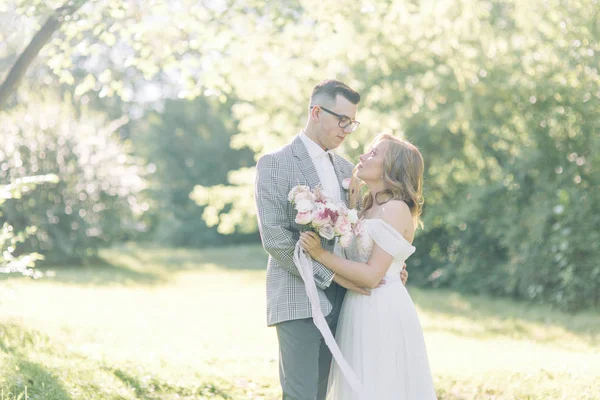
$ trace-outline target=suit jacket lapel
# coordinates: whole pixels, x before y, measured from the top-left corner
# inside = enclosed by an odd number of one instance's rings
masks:
[[[349,193],[343,186],[343,182],[346,178],[350,178],[352,174],[352,170],[344,170],[343,166],[344,164],[340,161],[340,157],[336,155],[333,155],[333,159],[334,169],[336,173],[338,179],[339,187],[341,198],[345,203],[349,207],[350,198]]]
[[[334,170],[338,181],[338,186],[340,193],[340,199],[342,199],[346,204],[347,206],[348,200],[346,194],[346,192],[343,187],[342,183],[345,178],[339,162],[337,156],[332,154],[332,158]]]
[[[320,182],[319,177],[316,170],[311,158],[307,150],[299,136],[297,136],[292,143],[292,147],[293,153],[295,157],[295,161],[298,167],[304,176],[306,180],[307,185],[313,190]],[[292,184],[296,185],[299,184],[295,182]]]

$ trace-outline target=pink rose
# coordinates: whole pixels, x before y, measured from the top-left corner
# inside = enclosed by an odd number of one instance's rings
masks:
[[[347,217],[341,214],[338,218],[334,227],[336,235],[342,235],[351,233],[352,229],[352,227]]]
[[[318,228],[317,229],[322,227],[331,223],[331,220],[329,215],[326,210],[325,206],[321,204],[319,204],[316,211],[315,212],[313,218],[313,225]]]
[[[325,208],[324,210],[325,214],[329,217],[332,225],[335,225],[340,214],[340,209],[336,204],[329,202],[325,204]]]
[[[308,186],[302,185],[297,185],[291,189],[288,195],[288,201],[290,201],[290,202],[294,201],[297,195],[301,193],[306,193],[306,192],[310,193],[310,189]]]
[[[312,212],[308,211],[308,212],[297,213],[295,221],[296,223],[301,225],[305,225],[309,223],[313,220],[313,217]]]
[[[318,229],[318,232],[320,236],[328,240],[330,240],[334,238],[335,234],[334,229],[330,224],[326,224]]]

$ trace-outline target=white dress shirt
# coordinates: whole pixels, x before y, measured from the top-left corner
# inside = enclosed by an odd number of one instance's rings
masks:
[[[302,131],[299,136],[307,149],[314,165],[323,189],[324,194],[331,199],[335,203],[341,202],[341,197],[339,183],[331,160],[329,157],[330,151],[325,151]]]
[[[328,158],[330,153],[333,158],[331,151],[325,151],[302,131],[299,136],[306,148],[312,160],[319,178],[324,194],[328,197],[335,203],[341,202],[341,196],[339,182],[332,163],[332,159]],[[344,257],[342,248],[337,239],[334,248],[334,254]]]

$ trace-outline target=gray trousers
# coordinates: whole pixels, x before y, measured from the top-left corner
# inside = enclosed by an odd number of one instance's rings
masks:
[[[322,336],[311,318],[281,322],[275,325],[279,343],[279,365],[280,381],[283,393],[283,400],[324,400],[326,395],[328,379],[332,356],[324,341]],[[333,306],[331,313],[325,318],[333,334],[335,334],[340,311],[346,289],[333,282],[324,292]]]

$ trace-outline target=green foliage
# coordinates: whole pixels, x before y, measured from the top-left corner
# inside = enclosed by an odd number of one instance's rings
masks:
[[[142,178],[145,173],[114,134],[115,130],[124,123],[126,119],[107,123],[101,118],[86,114],[85,120],[78,119],[66,104],[38,103],[32,100],[27,107],[17,107],[2,116],[4,123],[0,132],[3,139],[3,147],[0,151],[0,179],[10,181],[36,174],[54,174],[60,181],[53,186],[41,186],[23,199],[10,199],[4,204],[2,220],[13,226],[17,232],[31,226],[36,228],[30,237],[26,239],[21,247],[24,252],[40,252],[50,261],[81,261],[94,254],[98,247],[107,245],[116,240],[123,239],[137,228],[136,217],[147,209],[147,204],[137,202],[137,194],[146,186]]]
[[[39,277],[40,273],[32,269],[35,265],[36,261],[43,259],[42,255],[37,253],[15,255],[19,244],[24,242],[27,238],[36,233],[38,227],[32,226],[26,227],[23,231],[15,232],[13,226],[5,221],[0,230],[0,273],[17,273],[34,277]],[[59,178],[55,175],[45,175],[41,176],[34,176],[16,179],[13,183],[0,186],[0,219],[2,216],[2,206],[8,199],[21,199],[23,193],[27,193],[34,189],[37,185],[48,182],[57,183]]]
[[[233,149],[251,149],[255,158],[287,142],[303,127],[310,88],[323,78],[337,77],[363,93],[358,116],[362,124],[341,149],[353,161],[376,133],[386,130],[408,138],[420,147],[427,161],[425,229],[417,239],[418,251],[411,259],[413,282],[438,287],[453,287],[471,291],[500,294],[546,302],[568,309],[598,306],[600,289],[597,175],[594,166],[599,165],[600,59],[600,9],[596,0],[479,1],[473,0],[422,2],[377,0],[372,2],[303,0],[298,2],[234,1],[227,2],[155,1],[151,5],[106,0],[86,3],[40,53],[40,61],[28,73],[36,85],[60,85],[80,103],[112,98],[117,117],[168,97],[190,100],[201,97],[215,117],[215,132],[224,131],[217,121],[235,120],[238,125],[225,127]],[[201,213],[208,226],[216,226],[220,234],[245,233],[256,229],[252,192],[253,172],[245,152],[238,163],[227,163],[216,135],[205,140],[217,146],[206,154],[196,126],[205,126],[183,101],[166,102],[167,113],[150,113],[142,123],[150,132],[130,134],[143,157],[157,167],[148,202],[158,210],[146,219],[157,239],[175,244],[206,244],[219,239],[216,232],[193,224]],[[12,38],[10,45],[0,48],[0,66],[21,47],[15,43],[24,26],[39,26],[61,2],[11,0],[3,8],[20,13],[18,21],[0,27],[1,38]],[[206,169],[198,167],[198,154],[208,161]],[[203,207],[196,209],[187,196],[191,190],[193,200]],[[27,102],[27,92],[19,92],[19,101]]]
[[[213,185],[225,182],[229,171],[248,166],[253,163],[252,153],[246,149],[238,150],[229,149],[229,141],[236,127],[231,117],[230,104],[222,104],[214,99],[200,97],[193,101],[183,100],[167,100],[162,111],[149,111],[141,120],[132,122],[127,128],[128,134],[136,153],[150,164],[146,167],[153,171],[146,194],[152,207],[145,219],[150,227],[147,237],[160,243],[175,246],[208,246],[222,243],[226,240],[229,244],[243,241],[256,240],[256,235],[234,234],[224,238],[216,229],[209,229],[202,218],[205,208],[199,207],[189,196],[196,185]],[[251,220],[250,227],[254,229],[254,220]]]
[[[495,35],[482,35],[480,40],[469,45],[473,52],[455,55],[410,83],[422,91],[423,105],[428,99],[445,98],[451,106],[420,107],[417,98],[407,104],[411,109],[404,114],[406,135],[421,147],[428,162],[428,210],[426,217],[427,230],[420,242],[431,251],[418,262],[430,273],[431,285],[441,285],[483,292],[504,294],[555,304],[568,310],[599,306],[600,266],[597,261],[600,250],[597,240],[599,205],[595,188],[599,183],[592,173],[592,166],[599,163],[600,143],[597,138],[600,83],[597,70],[599,46],[592,33],[596,19],[592,9],[560,7],[553,3],[554,8],[543,8],[537,12],[525,10],[531,21],[524,20],[517,10],[505,9],[503,15],[515,28],[507,31],[494,29],[493,19],[478,18],[481,28]],[[473,70],[465,87],[440,84],[428,88],[427,81],[444,82],[441,66],[454,64],[463,66],[469,64],[468,57],[475,58],[478,70]],[[568,16],[578,24],[560,24]],[[490,51],[497,53],[505,43],[504,51],[490,58]],[[556,44],[545,36],[560,38]]]
[[[232,235],[235,231],[248,233],[256,230],[256,212],[254,204],[254,198],[251,194],[254,186],[254,168],[246,168],[235,171],[229,171],[227,179],[228,185],[222,184],[216,185],[209,188],[201,185],[195,186],[193,191],[189,196],[198,204],[205,207],[202,216],[209,227],[217,226],[219,234]]]
[[[59,31],[40,52],[39,61],[27,72],[30,77],[45,77],[41,86],[65,85],[72,88],[74,98],[78,100],[90,92],[105,98],[116,97],[125,102],[139,101],[141,87],[150,81],[159,81],[166,76],[174,77],[178,84],[175,93],[177,97],[191,99],[209,93],[231,93],[231,88],[217,72],[220,62],[220,56],[216,50],[222,50],[233,37],[228,26],[217,19],[221,12],[213,7],[207,7],[195,1],[187,0],[175,3],[167,0],[154,1],[150,7],[142,3],[107,0],[93,1],[79,0],[73,3],[84,5],[74,14],[66,17]],[[49,1],[7,0],[6,8],[21,18],[21,24],[38,28],[65,2],[59,1]]]
[[[377,131],[388,130],[405,137],[417,144],[427,160],[425,230],[417,239],[418,251],[410,262],[418,267],[411,277],[421,284],[456,287],[471,291],[504,294],[553,304],[570,309],[598,306],[600,245],[597,240],[599,205],[594,189],[599,185],[591,167],[598,164],[600,95],[598,25],[599,8],[592,2],[507,2],[462,0],[420,4],[380,1],[369,5],[353,2],[330,4],[307,1],[292,10],[286,6],[264,5],[266,23],[258,26],[235,44],[250,65],[243,73],[232,71],[229,81],[240,100],[234,109],[240,121],[240,134],[233,137],[232,146],[247,146],[259,155],[288,141],[302,126],[310,89],[317,80],[335,75],[362,93],[358,117],[363,125],[346,142],[345,152],[354,160]],[[230,231],[231,221],[246,221],[232,216],[252,216],[251,206],[226,199],[250,196],[251,186],[205,188],[200,194],[212,212],[204,217]],[[284,8],[288,16],[285,26],[277,26],[275,15]],[[266,49],[259,39],[271,35]]]

